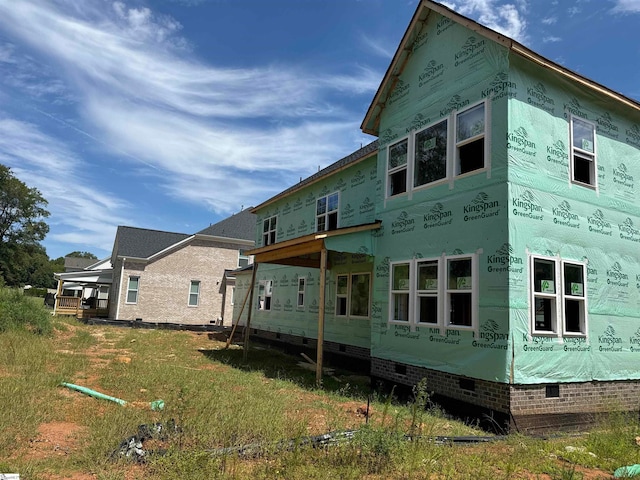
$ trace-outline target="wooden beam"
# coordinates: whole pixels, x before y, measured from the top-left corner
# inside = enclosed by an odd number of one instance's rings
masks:
[[[257,272],[258,268],[258,263],[254,262],[254,266],[253,268],[250,289],[249,303],[247,319],[244,335],[243,352],[243,362],[246,363],[248,355],[249,341],[250,324],[252,311],[253,299],[254,286]]]
[[[322,384],[323,350],[324,334],[325,297],[326,276],[327,256],[327,251],[323,244],[321,251],[320,268],[319,304],[318,323],[317,345],[316,382],[319,388]]]
[[[261,263],[275,263],[279,260],[306,255],[313,253],[319,253],[323,244],[322,240],[314,240],[312,241],[303,243],[280,249],[278,249],[267,252],[255,254],[254,261]]]
[[[320,267],[320,259],[304,258],[297,257],[295,258],[291,258],[279,260],[271,263],[281,265],[303,267],[319,269]]]

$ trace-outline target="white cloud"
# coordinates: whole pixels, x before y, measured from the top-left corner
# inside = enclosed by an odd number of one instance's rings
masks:
[[[563,40],[559,37],[553,36],[546,36],[543,38],[543,42],[546,43],[553,43],[562,41]]]
[[[541,22],[546,25],[552,25],[557,23],[558,19],[559,18],[555,17],[551,16],[553,17],[547,17],[542,19]]]
[[[395,49],[393,45],[389,45],[379,40],[380,39],[373,38],[361,32],[360,36],[360,40],[365,46],[368,50],[374,54],[386,59],[391,60],[395,52]]]
[[[346,112],[338,96],[371,95],[379,85],[380,74],[364,66],[352,66],[350,72],[322,74],[290,65],[267,65],[244,69],[207,64],[191,55],[186,41],[178,36],[182,26],[170,17],[158,15],[148,8],[131,8],[118,0],[105,9],[105,4],[96,0],[70,0],[66,3],[32,0],[10,3],[0,2],[0,26],[59,67],[60,79],[46,87],[41,78],[15,79],[15,86],[24,90],[49,87],[49,94],[68,87],[78,99],[74,105],[83,123],[76,130],[123,161],[131,162],[169,195],[198,204],[206,203],[218,213],[229,213],[238,209],[237,197],[231,204],[227,190],[210,188],[215,181],[232,187],[245,205],[255,204],[282,189],[282,175],[298,178],[294,172],[312,173],[318,164],[325,166],[356,147],[349,131],[357,131],[360,113]],[[49,162],[62,161],[64,155],[55,155]],[[52,194],[58,193],[52,184],[46,184]]]
[[[615,0],[615,5],[611,12],[615,13],[640,13],[640,0]]]
[[[517,6],[511,3],[499,4],[497,0],[468,0],[463,3],[448,2],[444,2],[445,5],[463,15],[474,18],[483,25],[516,40],[524,43],[527,39],[526,32],[526,21],[522,15],[526,10],[526,2],[519,1]]]

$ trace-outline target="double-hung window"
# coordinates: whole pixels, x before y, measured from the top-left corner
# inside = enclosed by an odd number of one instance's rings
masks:
[[[269,311],[271,310],[272,288],[272,280],[263,280],[259,282],[258,293],[258,304],[260,310]]]
[[[489,103],[485,100],[462,110],[454,110],[447,116],[440,119],[428,126],[388,146],[387,151],[387,176],[386,197],[392,197],[409,191],[439,184],[447,181],[452,182],[456,177],[488,169],[490,165],[488,134]]]
[[[200,281],[191,281],[190,286],[188,304],[190,306],[198,306],[199,302],[200,286]]]
[[[392,262],[391,268],[390,305],[389,318],[391,323],[406,323],[412,327],[421,326],[476,330],[478,326],[478,254],[446,256],[432,259],[415,259],[410,261]]]
[[[486,113],[486,105],[484,102],[456,114],[456,137],[455,139],[456,151],[455,175],[460,175],[485,168],[485,135]]]
[[[596,128],[594,124],[577,117],[572,116],[571,119],[571,166],[571,176],[572,182],[595,188],[597,187],[597,173],[595,141],[596,137]]]
[[[561,260],[557,258],[530,256],[530,273],[532,321],[532,333],[536,334],[557,335],[586,335],[587,329],[585,267],[585,263]]]
[[[339,274],[336,278],[336,316],[343,316],[367,318],[370,316],[371,278],[371,273],[361,273]]]
[[[126,303],[131,304],[136,304],[138,299],[139,287],[139,276],[133,276],[128,278],[128,283],[127,292]]]
[[[303,308],[304,306],[304,302],[306,283],[306,278],[304,277],[299,277],[298,280],[297,301],[297,307],[299,308]]]
[[[387,195],[389,197],[404,193],[407,191],[407,184],[408,144],[408,139],[406,138],[392,145],[388,149],[388,180]]]
[[[339,191],[317,199],[316,218],[316,231],[320,232],[325,231],[334,230],[338,228],[338,218],[339,196]]]
[[[274,244],[276,242],[277,222],[277,216],[271,216],[273,217],[266,218],[263,222],[263,246]]]

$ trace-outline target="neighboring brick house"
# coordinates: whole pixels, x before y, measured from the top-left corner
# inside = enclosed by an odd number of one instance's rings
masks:
[[[254,246],[255,215],[248,210],[243,211],[206,228],[192,235],[122,226],[118,227],[111,259],[113,266],[113,281],[110,298],[110,319],[186,325],[231,325],[234,280],[226,273],[246,264],[250,259],[242,253]]]
[[[431,392],[492,411],[496,418],[521,428],[536,428],[546,423],[566,425],[584,423],[595,414],[615,408],[638,411],[640,387],[640,180],[640,104],[545,58],[514,41],[432,1],[421,0],[362,123],[362,130],[379,140],[257,206],[255,283],[244,273],[237,273],[238,291],[254,288],[250,334],[284,342],[320,347],[349,357],[370,356],[372,377],[409,386],[426,376]]]

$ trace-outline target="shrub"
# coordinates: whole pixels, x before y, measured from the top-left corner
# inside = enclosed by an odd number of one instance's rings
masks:
[[[25,329],[37,334],[44,335],[49,335],[52,331],[52,327],[50,315],[43,305],[38,302],[34,302],[31,298],[24,296],[20,290],[5,288],[0,288],[0,332],[11,330]]]

